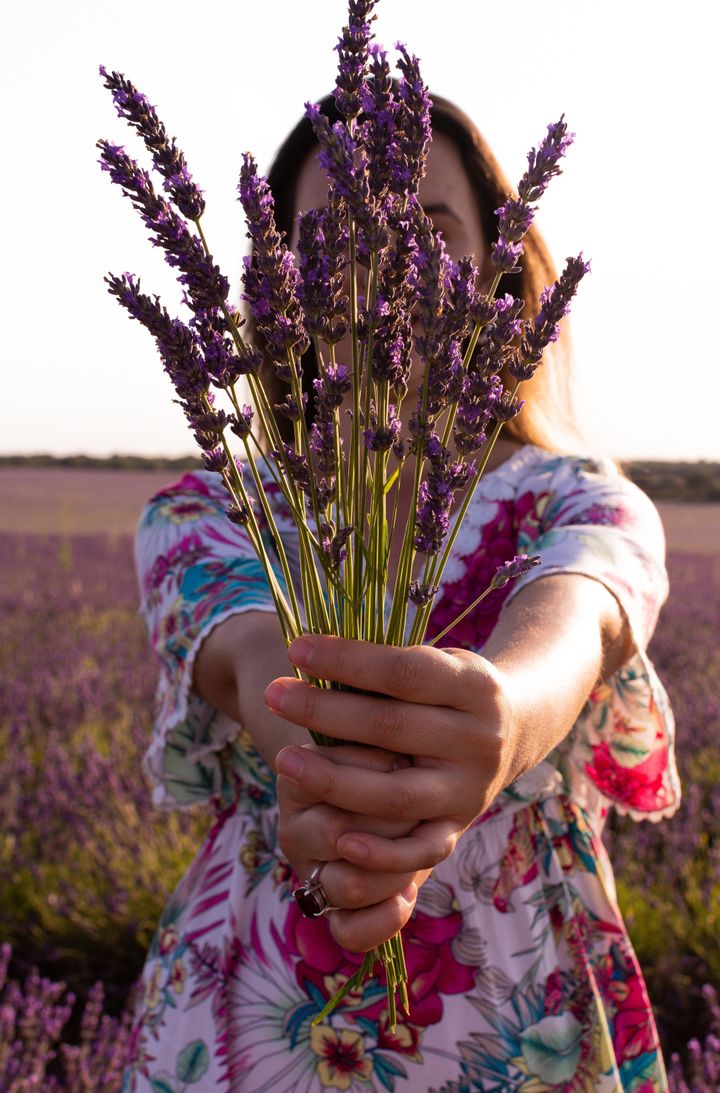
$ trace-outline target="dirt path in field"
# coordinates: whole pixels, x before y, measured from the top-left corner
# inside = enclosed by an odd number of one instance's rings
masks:
[[[105,532],[112,534],[133,533],[144,503],[156,490],[180,478],[182,471],[124,471],[100,469],[46,468],[0,468],[0,531],[21,533],[95,534]],[[720,555],[720,504],[687,503],[663,501],[657,503],[665,527],[669,551]]]

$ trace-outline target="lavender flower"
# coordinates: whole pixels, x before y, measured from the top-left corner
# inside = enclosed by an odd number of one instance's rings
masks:
[[[508,274],[521,272],[522,268],[518,263],[524,249],[521,243],[513,243],[501,237],[491,246],[491,262],[500,273]]]
[[[351,525],[335,531],[334,525],[322,525],[320,532],[321,543],[331,571],[337,572],[341,563],[347,556],[346,544],[354,529]]]
[[[253,346],[247,343],[242,343],[239,349],[228,336],[229,328],[226,318],[218,308],[212,309],[197,309],[190,323],[191,328],[196,333],[204,352],[206,367],[214,385],[223,389],[231,387],[240,376],[259,374],[263,359],[262,354]],[[242,325],[236,321],[236,326]]]
[[[533,148],[528,155],[528,168],[518,186],[519,198],[509,198],[495,211],[499,219],[499,238],[491,247],[491,262],[500,273],[519,273],[522,267],[518,263],[524,249],[522,240],[533,222],[535,210],[530,203],[537,201],[543,194],[552,177],[561,173],[559,163],[573,139],[573,134],[568,134],[563,115],[560,121],[548,127],[548,134],[537,151]]]
[[[425,173],[427,154],[431,138],[430,112],[431,104],[428,90],[421,77],[417,57],[409,55],[404,45],[398,42],[396,46],[402,56],[397,64],[403,74],[398,86],[398,108],[395,134],[396,154],[392,164],[392,187],[395,193],[403,197],[417,194],[419,184]]]
[[[302,403],[302,407],[298,406],[298,401],[295,396],[290,394],[286,395],[283,403],[275,404],[273,408],[278,413],[282,415],[292,422],[298,422],[305,411],[307,405],[308,397],[307,393],[302,393],[301,397]]]
[[[434,433],[427,442],[426,453],[431,465],[426,480],[421,483],[416,516],[414,545],[420,553],[433,555],[439,552],[449,527],[449,514],[455,492],[466,486],[474,470],[473,465],[458,461],[452,462],[449,450],[440,443]]]
[[[520,412],[524,404],[524,400],[520,400],[515,397],[508,391],[504,391],[494,402],[492,408],[493,415],[498,422],[502,423],[506,423],[511,420]]]
[[[369,51],[371,59],[367,82],[361,88],[361,100],[366,116],[362,131],[362,142],[366,151],[369,186],[372,194],[379,199],[384,197],[392,180],[397,148],[395,137],[397,125],[398,105],[394,98],[392,79],[385,50],[374,44]]]
[[[470,366],[470,372],[487,376],[501,371],[512,355],[512,342],[523,331],[523,323],[520,317],[525,301],[506,295],[494,301],[495,317],[484,326],[479,335]]]
[[[222,410],[215,410],[207,411],[203,410],[198,412],[189,411],[187,415],[188,423],[194,431],[195,440],[204,452],[209,452],[216,448],[219,438],[233,419]]]
[[[334,423],[331,418],[326,419],[318,418],[311,428],[309,439],[310,450],[313,454],[315,465],[322,475],[332,478],[336,473],[335,432]]]
[[[418,607],[424,607],[433,599],[439,590],[439,586],[432,586],[424,584],[417,580],[413,580],[410,584],[408,592],[408,597],[410,601]]]
[[[451,263],[446,280],[446,329],[457,337],[463,338],[470,332],[471,316],[477,315],[476,291],[475,287],[478,270],[470,257],[464,257],[455,263]]]
[[[464,379],[462,392],[459,402],[453,433],[453,438],[458,452],[465,455],[478,450],[484,445],[487,439],[487,430],[490,424],[494,420],[493,409],[503,390],[499,376],[492,374],[488,377],[476,372],[467,375]]]
[[[251,407],[246,404],[244,404],[239,414],[230,419],[230,428],[233,433],[244,441],[249,435],[252,427],[253,411]]]
[[[298,217],[299,234],[298,241],[299,272],[298,297],[303,309],[305,326],[308,335],[319,337],[329,344],[338,343],[344,336],[348,327],[345,319],[347,299],[343,292],[343,269],[346,263],[345,251],[348,238],[348,233],[344,223],[342,199],[331,189],[327,207],[320,212],[312,210]]]
[[[156,339],[156,344],[164,366],[181,401],[196,407],[209,386],[209,377],[198,340],[192,331],[178,319],[171,319],[166,309],[161,305],[157,296],[152,298],[140,292],[140,283],[130,274],[126,273],[121,278],[110,274],[105,278],[109,293],[115,297],[134,319],[142,323]]]
[[[512,580],[528,572],[534,567],[542,563],[540,556],[530,556],[523,553],[517,555],[510,560],[503,563],[497,570],[490,584],[490,589],[498,589],[502,587]]]
[[[282,241],[275,224],[273,198],[266,180],[258,175],[255,161],[249,153],[244,153],[238,189],[247,220],[248,235],[253,245],[253,253],[245,259],[244,297],[250,304],[252,313],[271,353],[282,361],[291,348],[298,356],[304,352],[308,344],[297,294],[299,275],[291,253]]]
[[[229,462],[227,454],[223,448],[216,447],[203,452],[203,463],[206,470],[222,474]]]
[[[234,502],[232,502],[225,507],[225,513],[229,520],[233,523],[240,526],[245,526],[248,522],[250,518],[250,513],[244,504],[239,505]]]
[[[560,162],[574,138],[574,134],[568,132],[563,113],[558,122],[548,126],[547,135],[541,143],[537,151],[533,148],[528,155],[528,168],[518,185],[518,193],[521,200],[527,203],[537,202],[545,191],[551,179],[561,173]]]
[[[100,66],[99,71],[104,80],[104,86],[110,90],[119,116],[125,119],[139,133],[152,156],[155,167],[165,180],[163,186],[182,214],[192,220],[198,220],[204,211],[205,205],[202,192],[192,180],[184,155],[172,139],[168,137],[165,127],[158,117],[155,107],[151,105],[146,97],[123,75],[117,72],[108,73],[104,66]]]
[[[386,426],[379,426],[375,412],[375,407],[371,404],[369,427],[364,430],[364,442],[367,449],[374,452],[389,450],[399,440],[401,429],[401,423],[397,415],[396,409],[392,404],[388,408],[388,420]]]
[[[415,338],[415,347],[426,363],[425,370],[426,378],[420,391],[415,421],[419,425],[424,412],[430,420],[461,395],[462,385],[459,369],[461,361],[461,342],[458,329],[458,316],[451,299],[447,305],[447,289],[453,285],[453,266],[447,254],[441,237],[433,231],[429,220],[417,204],[412,203],[417,245],[414,262],[413,286],[415,290],[417,324],[421,331]]]
[[[310,489],[309,468],[307,456],[297,454],[293,446],[283,442],[282,452],[276,450],[271,453],[281,471],[287,470],[298,487],[307,493]]]
[[[119,146],[100,140],[97,146],[101,149],[100,167],[109,173],[111,180],[118,184],[140,214],[143,221],[151,233],[151,242],[164,250],[167,263],[181,271],[178,280],[185,286],[194,307],[209,308],[222,305],[228,296],[229,283],[212,261],[212,257],[205,254],[201,241],[190,233],[184,220],[179,217],[165,200],[155,192],[149,175]]]
[[[349,120],[355,118],[361,111],[361,94],[367,61],[371,33],[369,24],[372,20],[371,13],[377,0],[349,0],[349,20],[335,48],[339,55],[339,68],[334,97],[339,113]]]
[[[364,150],[340,121],[331,126],[317,105],[307,102],[305,106],[306,114],[311,122],[320,147],[319,162],[332,181],[336,192],[346,202],[349,213],[362,232],[365,250],[379,250],[386,245],[388,238],[384,208],[371,194],[366,170],[367,162]]]
[[[393,219],[394,239],[392,245],[383,253],[379,268],[379,293],[387,305],[387,314],[375,330],[372,364],[372,376],[376,383],[389,382],[399,398],[403,398],[407,392],[412,364],[412,349],[413,339],[411,307],[413,300],[413,289],[417,248],[415,232],[411,220],[404,216]]]
[[[328,365],[325,369],[321,378],[312,381],[316,395],[316,412],[321,416],[329,420],[333,410],[340,407],[343,401],[345,394],[351,390],[352,384],[348,368],[341,364],[336,365]]]
[[[575,258],[568,258],[562,274],[554,284],[544,290],[541,296],[541,307],[534,323],[525,323],[520,348],[513,355],[509,365],[509,371],[516,378],[520,380],[530,379],[542,358],[543,352],[547,345],[557,340],[559,333],[559,323],[569,310],[571,301],[583,276],[590,270],[590,263],[583,261],[582,254]]]

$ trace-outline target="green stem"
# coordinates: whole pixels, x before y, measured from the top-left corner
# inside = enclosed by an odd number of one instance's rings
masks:
[[[466,493],[439,561],[436,561],[429,578],[433,584],[439,584],[451,551],[460,528],[496,442],[503,428],[501,421],[490,437],[482,457],[477,471]],[[432,607],[432,602],[417,611],[412,630],[412,643],[418,643],[423,640]],[[513,389],[511,397],[515,397],[522,381],[517,381]]]

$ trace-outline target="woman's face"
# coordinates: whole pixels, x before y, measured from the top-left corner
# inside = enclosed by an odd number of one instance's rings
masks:
[[[453,141],[441,132],[433,137],[428,156],[426,174],[420,184],[419,198],[423,207],[432,220],[435,229],[441,232],[450,257],[455,260],[467,255],[473,255],[477,265],[482,268],[486,263],[488,245],[483,233],[476,201],[459,153]],[[296,207],[298,211],[306,211],[311,208],[323,208],[327,199],[327,179],[313,152],[306,160],[299,174],[296,195]],[[293,225],[291,247],[297,243],[297,226]]]

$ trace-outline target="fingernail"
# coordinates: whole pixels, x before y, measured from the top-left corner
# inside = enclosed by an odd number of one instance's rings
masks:
[[[368,850],[365,844],[358,840],[351,837],[341,836],[336,845],[340,853],[344,856],[349,855],[355,859],[365,859],[368,854]]]
[[[292,663],[301,668],[310,668],[315,652],[314,644],[303,636],[294,640],[288,648],[288,656]]]
[[[274,680],[264,691],[264,699],[267,706],[275,712],[280,713],[285,703],[286,691],[284,685]]]
[[[285,748],[280,752],[276,758],[276,768],[279,773],[292,780],[297,780],[301,777],[304,767],[304,761],[301,755],[297,750]]]
[[[417,886],[414,882],[410,882],[400,893],[401,897],[409,904],[413,904],[416,899],[418,890]]]

